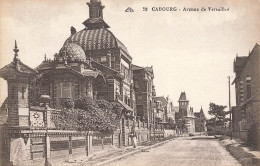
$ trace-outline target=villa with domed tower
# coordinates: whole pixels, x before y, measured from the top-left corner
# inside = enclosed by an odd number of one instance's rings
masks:
[[[104,7],[100,0],[91,0],[87,4],[89,7],[89,18],[83,22],[84,28],[78,32],[74,27],[70,28],[71,33],[58,53],[54,55],[53,59],[48,59],[45,57],[43,62],[34,69],[33,69],[21,62],[19,58],[19,53],[18,45],[15,40],[14,57],[13,62],[0,69],[0,77],[5,79],[8,84],[8,96],[1,108],[6,110],[7,118],[3,124],[5,131],[1,137],[4,141],[3,150],[7,156],[8,161],[13,157],[10,151],[10,147],[16,145],[20,138],[27,138],[29,143],[26,144],[31,159],[41,156],[48,158],[65,149],[69,150],[69,154],[79,148],[85,148],[87,152],[93,147],[91,142],[95,137],[91,131],[86,132],[70,131],[55,126],[55,117],[64,111],[63,107],[65,103],[74,101],[80,98],[88,97],[94,101],[101,100],[118,103],[122,109],[122,113],[118,129],[106,140],[113,145],[121,147],[131,145],[131,138],[129,133],[134,130],[137,133],[138,141],[146,141],[150,138],[149,131],[149,120],[153,114],[153,103],[150,103],[149,112],[136,119],[137,113],[133,78],[134,76],[132,58],[124,44],[109,30],[109,26],[103,19],[103,11]]]

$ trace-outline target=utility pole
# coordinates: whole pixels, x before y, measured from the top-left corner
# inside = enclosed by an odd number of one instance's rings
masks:
[[[232,121],[232,117],[231,104],[231,99],[230,86],[230,76],[228,76],[228,80],[229,94],[229,105],[230,119],[230,125],[231,137],[231,141],[233,136],[233,132],[232,129],[233,131]]]

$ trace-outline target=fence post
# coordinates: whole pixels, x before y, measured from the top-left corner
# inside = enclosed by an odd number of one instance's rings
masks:
[[[32,161],[33,159],[33,155],[32,150],[33,152],[32,147],[33,142],[31,137],[30,140],[30,157]]]
[[[111,142],[113,146],[114,144],[114,134],[112,134],[111,139],[112,139]]]
[[[102,149],[104,149],[104,137],[103,136],[101,137]]]
[[[119,133],[118,136],[119,144],[120,149],[121,147],[121,133]]]
[[[89,154],[89,146],[88,148],[89,144],[89,141],[88,132],[85,136],[85,146],[86,156],[90,155]]]
[[[72,153],[72,136],[70,134],[69,139],[69,155],[73,154]]]

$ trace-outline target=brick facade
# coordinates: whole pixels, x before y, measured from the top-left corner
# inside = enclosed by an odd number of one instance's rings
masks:
[[[236,93],[236,105],[238,107],[233,109],[234,126],[236,130],[246,130],[250,128],[254,124],[259,123],[260,117],[260,48],[258,44],[256,44],[252,51],[251,51],[247,57],[236,57],[234,64],[234,72],[236,73],[236,77],[234,81]],[[234,114],[240,114],[240,116],[236,115]]]
[[[236,77],[232,83],[235,84],[236,96],[236,106],[232,108],[233,130],[235,136],[244,135],[242,139],[246,140],[247,138],[245,132],[249,131],[254,125],[258,125],[260,120],[260,47],[257,43],[247,57],[236,57],[234,61],[234,70]]]
[[[141,117],[140,118],[145,120],[149,124],[153,124],[154,118],[153,120],[154,108],[154,102],[155,92],[153,82],[154,74],[153,76],[153,71],[152,67],[141,67],[134,65],[133,66],[133,77],[135,90],[136,100],[137,116]]]

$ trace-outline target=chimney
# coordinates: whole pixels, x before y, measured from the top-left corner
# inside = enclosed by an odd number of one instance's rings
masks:
[[[103,8],[106,6],[103,6],[100,0],[90,0],[90,3],[87,3],[88,7],[89,5],[89,17],[92,18],[102,18],[103,20]]]
[[[70,32],[71,30],[71,35],[75,34],[77,32],[75,28],[72,26],[71,25]]]

